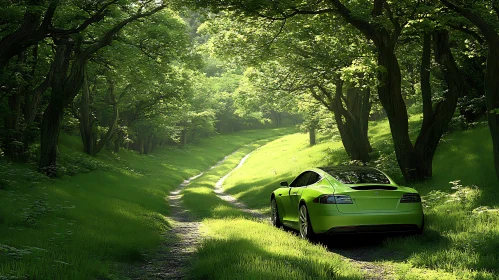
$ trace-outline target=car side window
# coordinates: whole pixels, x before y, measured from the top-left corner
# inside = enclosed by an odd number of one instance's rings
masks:
[[[309,178],[308,183],[305,185],[310,185],[314,184],[320,180],[321,178],[321,176],[315,172],[310,172],[311,174]]]
[[[309,177],[310,179],[311,172],[307,171],[298,176],[290,185],[290,187],[299,187],[306,186],[308,183]]]

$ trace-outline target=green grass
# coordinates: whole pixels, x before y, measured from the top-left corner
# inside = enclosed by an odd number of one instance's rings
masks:
[[[33,171],[29,166],[9,164],[5,162],[0,163],[0,175],[2,182],[0,193],[0,279],[26,279],[104,279],[121,278],[117,271],[122,265],[144,261],[145,254],[156,251],[161,241],[161,235],[170,225],[166,217],[169,211],[165,199],[168,192],[180,184],[184,179],[197,174],[211,166],[241,146],[259,139],[266,139],[288,133],[291,129],[278,129],[243,132],[213,137],[183,149],[163,148],[148,156],[125,151],[115,154],[106,151],[95,158],[80,154],[81,146],[78,138],[63,136],[60,142],[62,168],[67,174],[77,174],[54,180],[47,179]]]
[[[161,233],[171,226],[166,216],[170,213],[164,197],[185,179],[207,169],[225,156],[236,150],[225,162],[194,181],[183,192],[183,204],[197,221],[202,221],[201,231],[204,239],[190,272],[192,278],[251,279],[275,278],[352,279],[363,278],[358,268],[342,260],[340,255],[329,252],[325,246],[305,242],[291,232],[283,231],[257,221],[216,196],[212,188],[219,179],[237,165],[243,156],[258,147],[242,167],[233,172],[224,185],[226,192],[235,196],[251,208],[268,213],[269,196],[282,180],[290,180],[305,168],[347,162],[348,158],[338,136],[320,136],[318,145],[309,148],[306,134],[294,133],[266,143],[272,138],[293,132],[287,129],[244,132],[214,137],[183,149],[163,148],[148,156],[124,151],[117,154],[104,152],[97,158],[82,155],[79,138],[63,136],[60,142],[62,171],[75,176],[49,180],[26,166],[0,162],[0,278],[71,279],[120,279],[125,276],[118,272],[121,268],[143,262],[147,254],[156,251],[162,239]],[[492,161],[490,135],[487,127],[482,126],[470,131],[458,131],[445,136],[435,155],[433,180],[414,185],[422,194],[426,205],[426,232],[421,236],[393,238],[367,248],[376,257],[375,261],[399,279],[495,279],[499,272],[499,195]],[[374,163],[400,182],[401,176],[395,161],[388,122],[371,123],[369,133],[374,149]],[[420,116],[413,116],[409,124],[413,141],[421,123]],[[461,183],[448,184],[458,179]]]
[[[493,165],[490,135],[487,127],[481,126],[473,130],[452,132],[444,137],[435,155],[432,181],[411,185],[420,191],[425,200],[426,230],[422,236],[388,239],[380,246],[372,248],[372,253],[389,250],[395,257],[386,256],[378,261],[391,268],[396,278],[407,279],[495,279],[499,272],[499,193],[497,189],[498,184]],[[223,186],[225,191],[235,196],[252,208],[267,212],[270,193],[279,186],[279,181],[291,179],[304,169],[312,167],[341,163],[347,160],[340,142],[332,142],[323,138],[317,146],[308,147],[306,134],[294,134],[283,137],[268,144],[253,153],[243,166],[231,174]],[[400,182],[402,177],[396,165],[388,123],[383,121],[370,124],[370,136],[374,149],[375,164],[384,169]],[[411,135],[414,140],[421,122],[419,116],[413,116],[410,123]],[[448,182],[461,180],[452,184]]]
[[[192,279],[343,279],[361,279],[362,274],[356,268],[343,261],[339,255],[328,252],[324,247],[308,243],[292,233],[277,229],[266,223],[259,222],[217,197],[213,191],[213,187],[219,179],[235,167],[244,155],[256,148],[260,143],[245,146],[228,158],[225,162],[194,181],[183,191],[183,204],[191,213],[196,220],[202,221],[201,231],[204,239],[198,251],[193,265],[190,271]]]

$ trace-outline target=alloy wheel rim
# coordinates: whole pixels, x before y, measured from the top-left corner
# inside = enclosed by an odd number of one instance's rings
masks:
[[[305,238],[307,237],[308,225],[307,215],[307,211],[305,206],[301,206],[303,207],[300,207],[300,232],[302,237]]]

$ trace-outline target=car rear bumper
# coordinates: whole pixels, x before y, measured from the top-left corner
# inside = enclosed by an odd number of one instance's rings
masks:
[[[414,224],[387,224],[383,225],[370,225],[350,226],[334,227],[328,230],[325,234],[329,235],[348,234],[358,234],[389,233],[414,233],[419,231],[419,227]]]
[[[314,232],[319,234],[324,233],[339,233],[382,232],[397,232],[418,231],[423,226],[423,213],[420,209],[407,212],[371,213],[345,214],[339,212],[333,213],[328,213],[328,215],[319,215],[310,213],[311,222]]]

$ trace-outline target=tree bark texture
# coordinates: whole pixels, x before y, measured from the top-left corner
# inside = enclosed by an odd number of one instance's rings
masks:
[[[95,142],[94,140],[93,123],[91,111],[90,106],[90,87],[88,82],[88,78],[85,74],[82,89],[82,94],[80,108],[80,117],[79,115],[80,123],[80,133],[83,145],[84,152],[91,155],[94,155],[94,146]]]
[[[334,98],[329,90],[322,86],[317,86],[322,94],[319,94],[312,89],[312,96],[319,101],[333,113],[342,141],[344,147],[351,160],[359,160],[363,162],[368,162],[370,158],[369,154],[372,150],[367,134],[368,126],[368,120],[371,106],[370,99],[370,90],[353,89],[347,90],[346,98],[343,93],[343,81],[338,78],[335,85],[335,93]]]
[[[316,145],[316,129],[315,127],[311,127],[311,129],[310,127],[308,131],[309,133],[309,145],[312,146]]]

